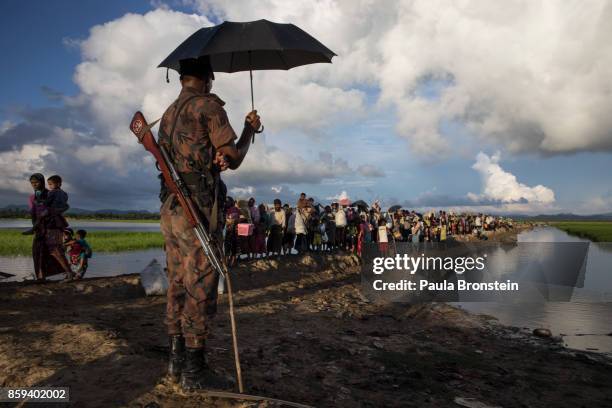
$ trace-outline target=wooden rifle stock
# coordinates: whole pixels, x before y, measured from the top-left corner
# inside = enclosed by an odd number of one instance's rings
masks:
[[[139,111],[135,113],[130,125],[130,129],[137,137],[139,141],[144,147],[148,151],[153,155],[163,176],[166,185],[170,192],[174,194],[185,211],[188,221],[193,228],[202,224],[201,220],[193,202],[190,198],[190,193],[171,163],[167,153],[163,147],[159,146],[152,133],[151,128],[156,122],[151,125],[148,125],[142,113]]]

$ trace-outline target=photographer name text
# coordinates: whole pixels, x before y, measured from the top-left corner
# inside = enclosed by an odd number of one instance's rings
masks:
[[[432,282],[425,279],[414,281],[404,279],[394,282],[386,282],[382,280],[374,280],[372,283],[374,290],[379,291],[465,291],[519,291],[519,283],[508,280],[504,282],[495,281],[491,282],[467,282],[466,280],[448,281]]]

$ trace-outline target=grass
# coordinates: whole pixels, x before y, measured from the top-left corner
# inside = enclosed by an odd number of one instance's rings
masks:
[[[158,219],[102,219],[96,219],[80,218],[66,217],[67,220],[72,220],[76,222],[114,222],[137,223],[158,223],[161,221]]]
[[[94,254],[100,252],[114,252],[138,250],[157,248],[162,248],[163,244],[163,237],[161,232],[104,231],[90,231],[86,239],[93,249]],[[0,229],[0,256],[27,256],[31,255],[32,241],[32,236],[25,236],[21,234],[24,229]]]
[[[126,219],[104,218],[90,218],[82,217],[66,216],[66,219],[70,221],[81,222],[112,222],[135,223],[159,223],[161,219]],[[27,217],[12,217],[0,218],[0,220],[30,220],[30,217]]]
[[[562,222],[552,222],[549,224],[566,232],[571,235],[589,239],[595,242],[612,242],[612,222],[598,221],[589,222],[577,221],[566,221]]]

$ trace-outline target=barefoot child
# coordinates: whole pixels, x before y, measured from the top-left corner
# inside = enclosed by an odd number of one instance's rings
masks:
[[[81,229],[76,232],[76,239],[72,239],[70,235],[66,244],[71,266],[71,269],[75,279],[82,279],[87,270],[88,266],[88,259],[92,256],[92,252],[91,248],[85,239],[87,232]],[[67,234],[71,234],[69,230]]]

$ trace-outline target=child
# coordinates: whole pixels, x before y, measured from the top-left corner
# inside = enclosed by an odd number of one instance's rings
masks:
[[[328,250],[328,243],[329,241],[326,229],[327,220],[323,216],[320,220],[320,224],[319,226],[321,237],[321,248],[323,252],[327,252]]]
[[[65,228],[63,232],[63,246],[65,250],[65,255],[67,259],[70,259],[70,243],[74,241],[74,232],[72,228]]]
[[[315,216],[314,218],[313,216],[314,222],[318,223],[317,224],[313,229],[313,238],[312,245],[313,251],[318,252],[322,251],[321,250],[322,244],[322,230],[321,232],[322,225],[324,229],[324,223],[322,223],[320,219],[318,221]]]
[[[447,226],[445,223],[440,226],[440,239],[439,237],[440,242],[445,242],[447,239]]]
[[[91,248],[85,239],[87,232],[81,229],[76,232],[76,240],[72,239],[65,244],[69,247],[68,251],[72,272],[74,275],[74,279],[82,279],[88,267],[88,259],[92,256],[92,252]]]
[[[283,255],[290,254],[293,247],[295,239],[295,215],[289,205],[285,204],[284,208],[286,212],[286,216],[287,224],[285,232],[283,239]]]
[[[62,180],[59,175],[53,175],[47,179],[49,189],[47,197],[44,201],[44,205],[45,209],[41,215],[43,217],[38,218],[32,228],[27,230],[22,233],[24,235],[32,235],[41,225],[44,219],[52,228],[57,228],[62,229],[68,227],[68,224],[62,214],[69,209],[68,200],[68,194],[61,189]]]
[[[78,255],[81,251],[80,245],[76,241],[74,238],[74,231],[70,228],[65,228],[63,232],[63,243],[70,268],[69,272],[65,273],[64,281],[69,281],[73,280],[75,276],[76,264],[78,264]],[[73,261],[73,254],[77,255],[74,259],[74,264]]]
[[[378,233],[378,242],[379,250],[383,255],[387,255],[388,249],[388,245],[387,224],[384,219],[379,220]]]
[[[284,231],[286,223],[286,214],[282,207],[281,199],[274,199],[274,208],[272,213],[268,213],[270,227],[267,245],[268,245],[268,252],[273,255],[276,254],[281,255],[282,249],[282,243]]]

